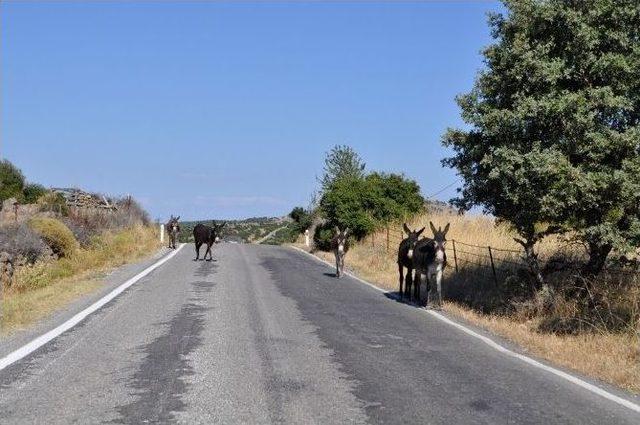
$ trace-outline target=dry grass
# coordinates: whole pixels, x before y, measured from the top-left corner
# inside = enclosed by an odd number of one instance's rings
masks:
[[[530,353],[551,362],[618,386],[633,392],[640,393],[640,346],[639,335],[633,325],[621,332],[607,332],[601,328],[591,332],[568,335],[563,335],[540,331],[541,323],[550,317],[543,317],[541,313],[525,314],[515,310],[505,314],[483,314],[480,308],[469,308],[474,303],[460,303],[446,302],[444,308],[449,313],[497,334],[517,344]],[[400,235],[400,225],[393,227],[390,236],[390,249],[386,249],[386,230],[374,234],[373,243],[370,237],[352,246],[346,258],[347,268],[366,280],[386,290],[398,291],[398,272],[395,259]],[[452,223],[448,239],[456,239],[470,244],[515,249],[519,249],[509,229],[504,226],[496,226],[492,218],[470,215],[462,216],[444,213],[421,216],[409,224],[413,229],[427,225],[426,235],[431,236],[427,226],[430,219],[437,227]],[[467,276],[455,275],[450,266],[445,274],[444,290],[446,296],[451,287],[458,286],[455,290],[478,293],[488,286],[480,281],[484,278],[470,268]],[[541,257],[550,256],[567,247],[559,238],[549,238],[539,246]],[[563,309],[572,309],[571,300],[560,302],[552,314],[561,315]],[[315,252],[318,256],[330,262],[334,262],[333,253]],[[639,291],[618,292],[628,298]],[[451,259],[451,243],[447,255]],[[629,304],[635,301],[624,300]],[[495,290],[492,282],[489,286]]]
[[[156,251],[159,246],[159,239],[156,228],[136,226],[132,228],[113,233],[106,233],[94,238],[90,246],[85,249],[78,250],[73,256],[55,261],[28,266],[18,269],[13,286],[5,290],[1,308],[2,315],[0,325],[0,333],[8,333],[23,328],[62,307],[80,296],[92,292],[101,286],[99,278],[108,270],[126,263],[135,261]]]

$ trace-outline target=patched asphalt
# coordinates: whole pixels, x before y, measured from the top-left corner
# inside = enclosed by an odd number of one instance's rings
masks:
[[[350,278],[336,279],[329,268],[290,248],[222,243],[215,248],[213,262],[194,262],[194,248],[190,245],[81,324],[0,373],[0,423],[125,423],[223,423],[311,423],[556,424],[640,423],[640,415],[544,371],[507,356],[415,308],[393,300]]]

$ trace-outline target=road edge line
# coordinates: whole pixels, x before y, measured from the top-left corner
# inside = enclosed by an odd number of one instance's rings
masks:
[[[480,334],[469,328],[433,310],[421,309],[416,309],[430,315],[443,322],[458,329],[471,336],[482,341],[489,346],[498,351],[509,356],[520,360],[532,366],[549,372],[563,379],[606,399],[640,414],[640,405],[609,392],[596,385],[583,380],[566,372],[544,364],[534,359],[519,353],[512,351],[488,337]],[[391,293],[351,273],[345,272],[348,276],[378,291],[387,294]],[[296,246],[289,246],[289,247],[301,252],[332,268],[336,266]]]
[[[56,327],[34,339],[6,356],[0,359],[0,371],[29,355],[41,347],[75,326],[109,302],[157,268],[175,256],[186,244],[182,244],[176,249],[145,269],[126,281],[92,304],[76,314],[66,321]]]

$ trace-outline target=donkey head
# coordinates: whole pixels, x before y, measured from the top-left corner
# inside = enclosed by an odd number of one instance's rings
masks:
[[[408,244],[409,244],[408,248],[407,257],[412,260],[413,256],[414,250],[421,234],[422,234],[425,229],[425,227],[418,230],[412,231],[406,224],[403,224],[403,228],[407,236]]]
[[[179,231],[179,222],[180,216],[174,217],[172,214],[168,225],[170,231],[175,232]]]
[[[449,231],[450,223],[447,223],[444,230],[440,226],[436,231],[436,229],[432,222],[430,222],[430,227],[433,233],[433,237],[434,247],[436,251],[436,259],[440,262],[444,261],[445,255],[446,235]]]
[[[336,225],[335,230],[334,243],[339,253],[345,253],[347,246],[348,237],[349,233],[349,229],[347,227],[344,231],[340,231],[339,227]]]
[[[227,223],[225,222],[219,223],[219,224],[214,222],[213,226],[214,238],[214,242],[216,242],[216,243],[220,241],[221,230],[225,227]]]

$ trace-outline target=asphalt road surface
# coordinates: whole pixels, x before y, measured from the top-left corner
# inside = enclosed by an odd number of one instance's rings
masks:
[[[513,424],[640,424],[640,415],[558,377],[500,353],[483,343],[413,307],[398,302],[350,278],[334,279],[331,269],[290,248],[250,245],[222,244],[215,247],[214,262],[195,262],[192,244],[79,325],[0,372],[0,423],[118,423],[131,424],[154,423],[251,423],[340,424],[344,423]]]

